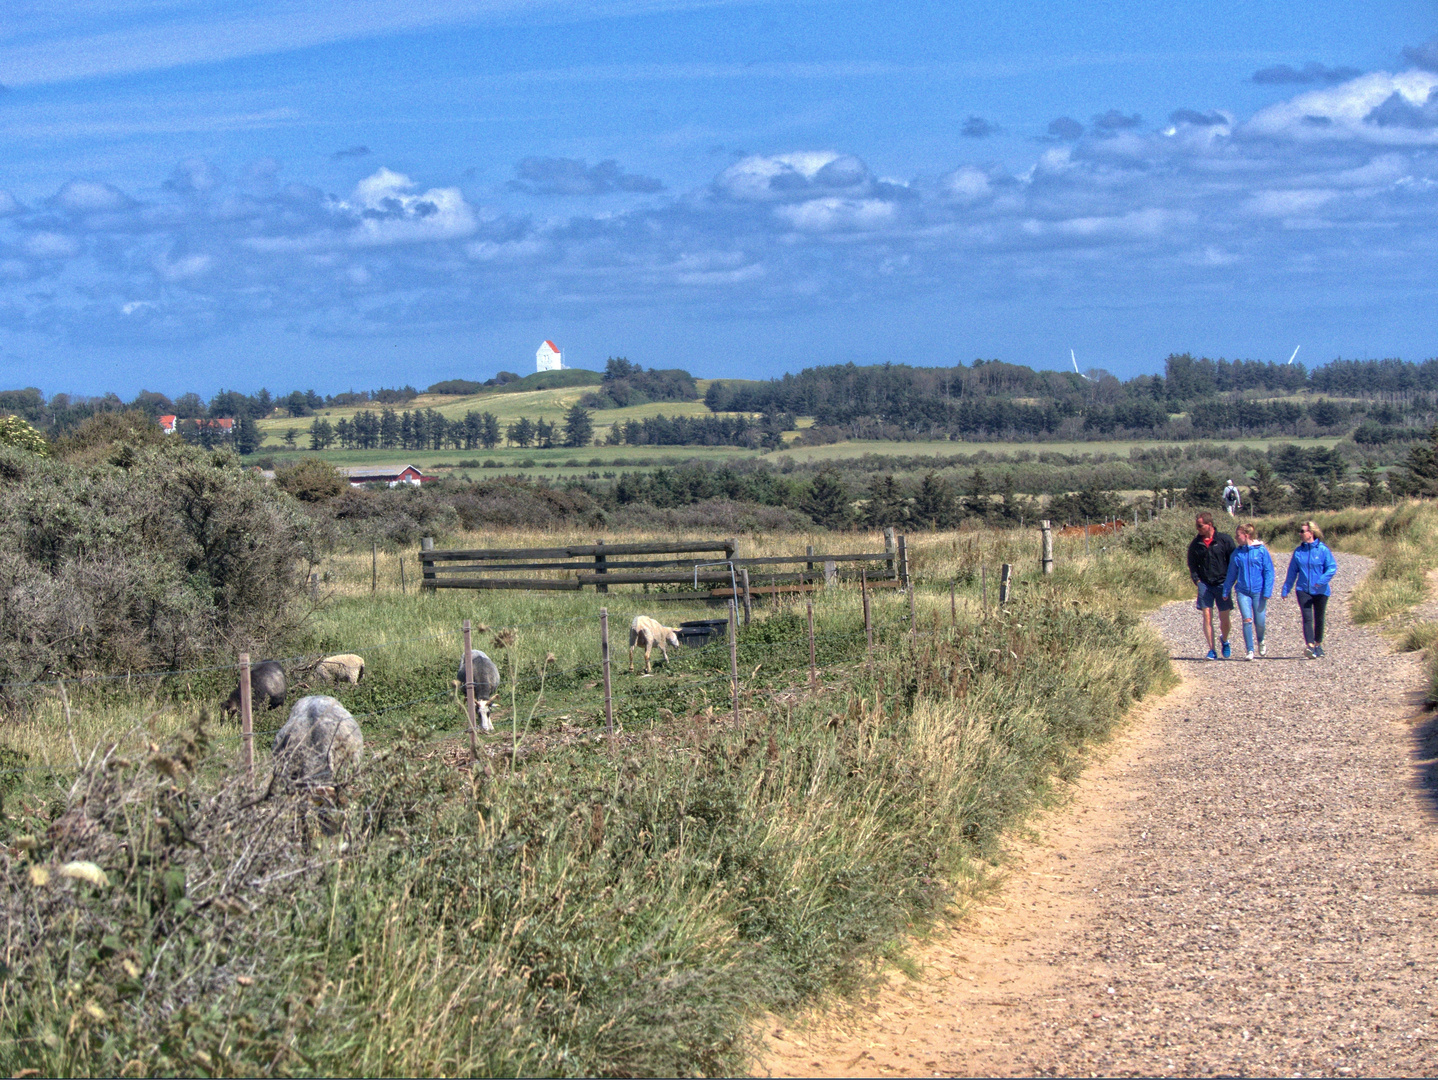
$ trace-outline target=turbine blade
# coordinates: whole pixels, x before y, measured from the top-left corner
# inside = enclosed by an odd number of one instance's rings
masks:
[[[1296,347],[1287,364],[1291,365],[1293,361],[1296,357],[1302,345]]]

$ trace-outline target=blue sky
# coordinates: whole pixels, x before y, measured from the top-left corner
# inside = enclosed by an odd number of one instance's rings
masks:
[[[1033,0],[979,7],[954,3],[463,0],[293,0],[10,0],[0,19],[0,382],[80,393],[314,387],[322,392],[532,370],[534,348],[552,337],[576,366],[600,367],[607,355],[709,375],[761,377],[825,361],[947,363],[993,357],[1049,368],[1078,360],[1125,376],[1158,369],[1169,351],[1283,360],[1301,343],[1301,357],[1438,356],[1438,2],[1330,0],[1079,5]]]

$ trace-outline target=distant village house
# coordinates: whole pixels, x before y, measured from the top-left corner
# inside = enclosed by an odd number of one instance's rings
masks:
[[[209,419],[201,418],[194,421],[197,426],[211,428],[225,435],[233,434],[236,422],[233,418],[217,418]],[[158,417],[158,422],[164,434],[175,434],[180,422],[176,416],[167,414]]]
[[[563,367],[562,354],[558,347],[550,340],[545,340],[538,349],[536,355],[536,372],[561,370]]]
[[[358,487],[372,483],[382,483],[392,488],[404,484],[417,487],[438,478],[424,473],[418,468],[412,465],[407,465],[399,469],[382,467],[378,468],[365,466],[342,468],[341,472],[346,475],[351,486]]]

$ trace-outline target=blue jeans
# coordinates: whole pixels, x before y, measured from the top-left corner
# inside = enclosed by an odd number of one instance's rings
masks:
[[[1243,634],[1247,652],[1252,652],[1255,648],[1255,631],[1257,642],[1261,644],[1264,639],[1266,627],[1266,610],[1267,598],[1259,596],[1251,596],[1235,588],[1232,595],[1239,609],[1243,623]]]

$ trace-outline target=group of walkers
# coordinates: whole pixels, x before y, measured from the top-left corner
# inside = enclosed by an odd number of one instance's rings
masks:
[[[1200,612],[1208,660],[1230,659],[1231,613],[1235,605],[1239,608],[1247,661],[1266,656],[1266,607],[1275,586],[1274,560],[1251,522],[1238,525],[1236,539],[1216,530],[1212,514],[1206,511],[1196,516],[1196,535],[1188,548],[1187,563],[1197,591],[1196,607]],[[1311,520],[1300,525],[1300,543],[1290,558],[1280,597],[1286,598],[1293,592],[1300,608],[1307,659],[1322,659],[1326,609],[1337,564],[1331,551],[1323,542],[1322,530]],[[1215,639],[1214,610],[1218,611],[1218,635]]]

